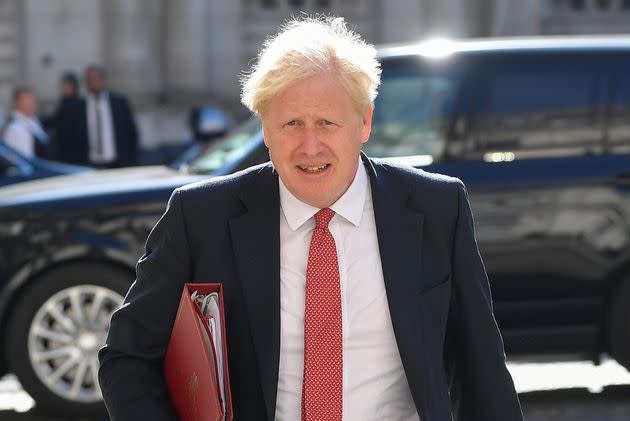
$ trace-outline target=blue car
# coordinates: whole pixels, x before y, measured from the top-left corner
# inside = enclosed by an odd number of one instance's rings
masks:
[[[37,158],[29,158],[25,157],[0,140],[0,187],[16,183],[47,177],[91,171],[90,168],[60,163]]]

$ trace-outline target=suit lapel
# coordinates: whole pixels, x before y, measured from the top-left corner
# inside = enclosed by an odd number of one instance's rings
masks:
[[[280,332],[280,254],[279,220],[280,216],[278,181],[277,176],[270,165],[262,168],[257,180],[242,194],[241,199],[246,209],[243,215],[230,220],[230,229],[238,272],[243,284],[244,297],[252,335],[268,420],[273,420],[275,412],[279,362]]]
[[[401,182],[388,175],[387,171],[363,155],[362,158],[369,174],[378,240],[387,297],[395,336],[403,365],[411,391],[417,406],[424,412],[425,404],[425,393],[422,372],[421,355],[423,348],[423,334],[419,320],[420,312],[415,309],[418,305],[418,292],[421,286],[423,215],[409,206],[409,192]]]
[[[280,337],[280,247],[279,224],[280,215],[278,181],[277,176],[270,165],[262,168],[257,181],[251,184],[240,197],[247,211],[243,214],[230,220],[230,230],[238,272],[243,284],[244,297],[252,335],[268,420],[273,420],[275,416],[279,361]],[[418,320],[419,312],[413,309],[418,306],[417,295],[421,285],[423,214],[408,206],[409,192],[366,157],[361,155],[369,176],[380,252],[385,285],[394,332],[403,365],[412,394],[420,410],[425,408],[425,386],[422,380],[422,360],[418,354],[423,348],[423,337]]]

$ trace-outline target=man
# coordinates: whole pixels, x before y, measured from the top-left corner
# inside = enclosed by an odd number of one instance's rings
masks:
[[[82,101],[79,95],[79,81],[77,75],[69,71],[63,73],[60,79],[60,98],[54,113],[43,121],[45,128],[51,136],[52,140],[52,157],[57,160],[70,161],[67,157],[68,153],[71,152],[67,146],[69,144],[73,146],[81,141],[73,140],[81,136],[77,119],[80,114],[80,109]],[[61,132],[62,137],[58,136]],[[61,157],[60,152],[64,154]]]
[[[452,420],[522,420],[520,406],[506,365],[502,341],[493,317],[486,274],[475,241],[472,217],[465,188],[459,180],[370,159],[359,152],[370,135],[373,102],[381,75],[374,48],[347,29],[342,19],[324,18],[290,22],[278,35],[266,43],[252,72],[244,80],[242,101],[262,119],[264,137],[273,164],[261,165],[237,174],[176,189],[166,211],[150,235],[133,284],[122,307],[113,316],[106,346],[101,350],[99,378],[108,410],[114,420],[145,418],[155,420],[175,419],[162,376],[162,361],[184,282],[223,282],[225,297],[228,355],[235,420]]]
[[[71,99],[62,104],[56,115],[57,127],[56,133],[59,145],[59,160],[76,164],[90,165],[101,168],[107,168],[129,166],[137,163],[138,153],[138,134],[134,116],[128,101],[123,95],[107,90],[107,81],[105,69],[96,65],[86,67],[84,79],[88,91],[86,99]]]
[[[68,98],[74,98],[79,96],[79,81],[77,76],[74,72],[67,71],[62,74],[60,81],[60,86],[61,100]]]
[[[26,157],[48,157],[48,137],[36,115],[37,111],[37,99],[32,89],[20,87],[14,91],[13,100],[13,111],[4,133],[4,141],[9,145]]]

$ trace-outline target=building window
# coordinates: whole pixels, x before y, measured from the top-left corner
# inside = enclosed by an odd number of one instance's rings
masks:
[[[570,7],[572,10],[579,11],[583,11],[585,8],[585,1],[583,0],[571,0],[570,3]]]
[[[316,0],[316,8],[321,9],[326,9],[330,7],[330,0]]]
[[[566,4],[565,0],[552,0],[552,10],[557,11],[562,10],[565,8]]]
[[[289,6],[295,8],[299,8],[304,6],[304,0],[289,0]]]
[[[622,9],[628,11],[626,10],[630,10],[630,0],[623,0],[622,3]]]
[[[263,0],[261,1],[263,9],[264,8],[273,8],[277,7],[277,1],[275,0]]]
[[[603,10],[609,10],[611,7],[611,0],[596,0],[596,4],[598,9]]]

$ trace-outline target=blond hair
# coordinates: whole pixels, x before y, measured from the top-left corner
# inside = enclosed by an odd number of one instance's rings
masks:
[[[358,111],[363,112],[368,104],[372,103],[376,97],[381,71],[374,46],[363,41],[360,36],[348,28],[342,17],[315,17],[295,18],[285,23],[276,35],[266,40],[250,72],[241,78],[242,87],[241,102],[257,115],[261,116],[268,102],[295,82],[319,73],[331,71],[336,73]]]

